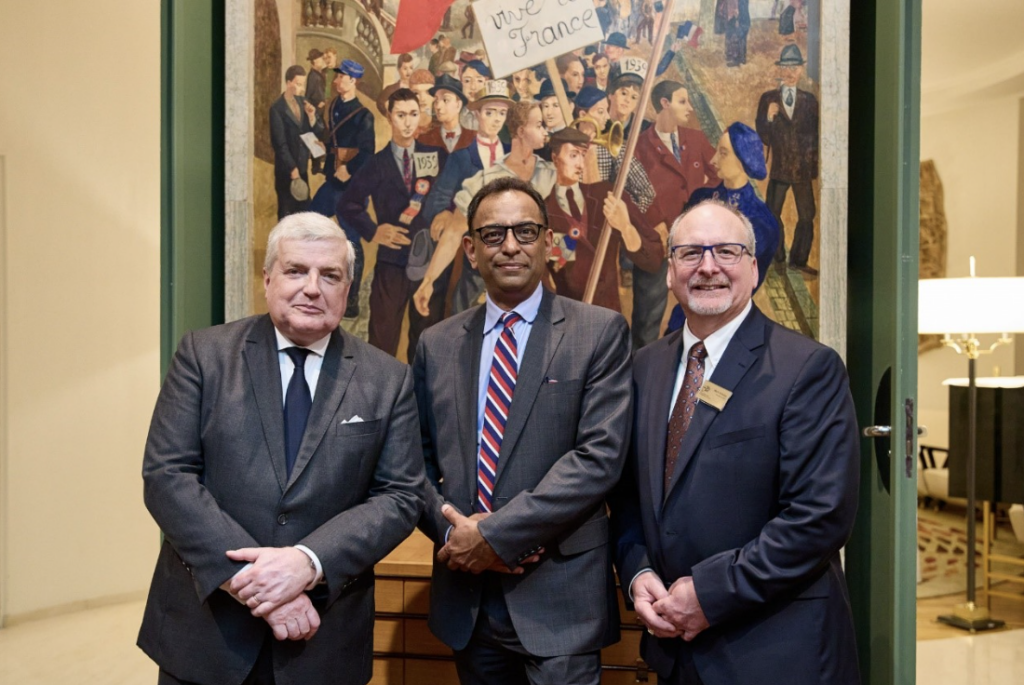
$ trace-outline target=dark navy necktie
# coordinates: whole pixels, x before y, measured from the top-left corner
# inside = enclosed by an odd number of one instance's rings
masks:
[[[284,426],[286,453],[286,463],[287,473],[289,478],[295,463],[309,416],[312,403],[311,391],[304,375],[304,363],[310,350],[297,347],[291,347],[283,349],[294,364],[294,370],[286,391],[284,409]]]

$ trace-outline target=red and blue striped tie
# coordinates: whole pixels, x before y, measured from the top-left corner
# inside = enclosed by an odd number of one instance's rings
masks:
[[[488,513],[492,512],[493,492],[500,449],[518,373],[517,345],[512,326],[523,319],[517,312],[509,312],[498,321],[503,324],[503,329],[495,346],[488,384],[477,469],[478,498],[477,507],[479,512]]]

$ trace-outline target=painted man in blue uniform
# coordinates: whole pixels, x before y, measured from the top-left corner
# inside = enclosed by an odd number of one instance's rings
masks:
[[[342,194],[352,177],[375,152],[374,116],[356,97],[358,81],[364,75],[363,65],[345,58],[340,66],[332,68],[336,75],[332,83],[335,95],[324,109],[325,139],[327,150],[325,169],[326,180],[312,200],[309,209],[328,217],[334,217]],[[356,318],[359,314],[359,293],[364,265],[364,254],[359,234],[353,230],[346,229],[346,234],[355,249],[355,275],[349,292],[345,318]]]

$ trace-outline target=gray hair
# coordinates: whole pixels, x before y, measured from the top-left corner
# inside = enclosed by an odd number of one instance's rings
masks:
[[[669,231],[667,249],[671,250],[673,243],[672,238],[676,229],[691,212],[701,207],[708,206],[716,206],[724,209],[739,219],[744,228],[747,235],[746,246],[752,258],[755,256],[756,244],[756,239],[753,227],[749,219],[736,207],[729,203],[713,198],[709,198],[698,203],[688,208],[678,217],[674,221]]]
[[[269,273],[277,260],[280,242],[286,239],[305,241],[340,240],[346,245],[344,270],[347,283],[354,280],[355,256],[354,247],[339,226],[329,218],[314,212],[302,212],[285,216],[272,230],[268,238],[264,269]]]

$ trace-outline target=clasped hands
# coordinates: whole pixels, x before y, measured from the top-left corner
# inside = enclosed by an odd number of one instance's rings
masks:
[[[698,600],[694,587],[692,576],[684,576],[675,581],[668,589],[654,572],[645,572],[634,579],[632,589],[634,605],[638,616],[651,634],[660,638],[680,637],[687,642],[692,640],[709,625]]]
[[[544,550],[540,547],[536,553],[520,561],[518,566],[510,568],[500,559],[490,545],[479,532],[478,523],[492,514],[476,513],[466,518],[448,503],[441,507],[441,512],[452,526],[446,543],[437,553],[438,561],[446,564],[449,569],[477,574],[487,570],[518,575],[525,572],[523,565],[537,562]]]
[[[251,566],[240,572],[221,587],[249,608],[253,616],[263,618],[271,626],[275,639],[308,640],[314,636],[320,625],[320,617],[304,590],[313,581],[316,572],[311,566],[309,556],[294,547],[275,548],[262,547],[229,550],[226,555],[234,561],[250,562]]]

